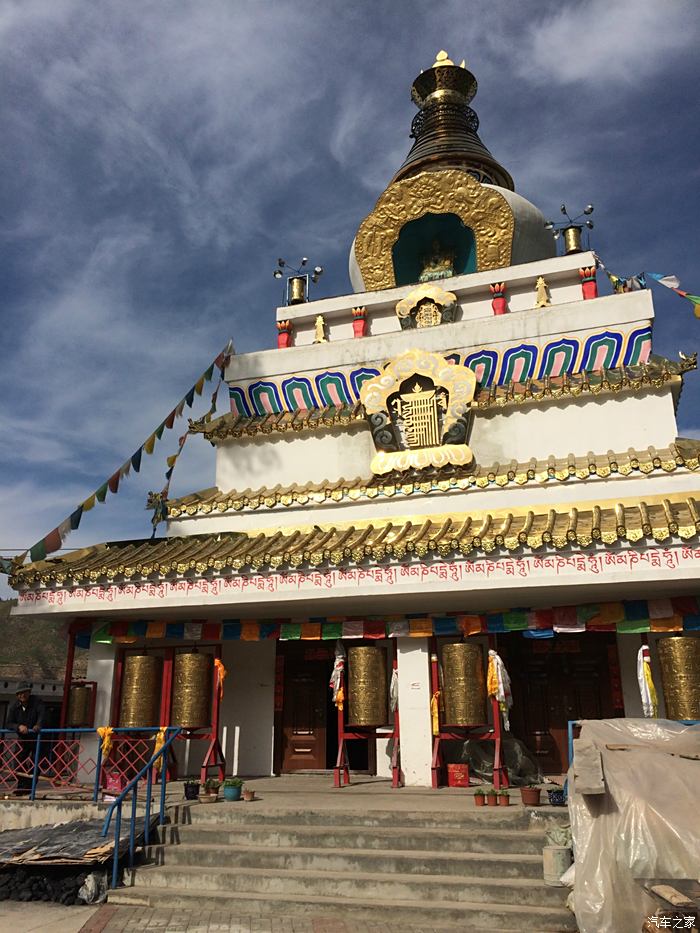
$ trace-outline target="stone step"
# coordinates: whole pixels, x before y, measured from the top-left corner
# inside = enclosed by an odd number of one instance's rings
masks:
[[[151,864],[173,866],[192,866],[229,869],[239,866],[244,868],[298,870],[320,872],[427,875],[445,875],[475,878],[525,878],[542,880],[542,855],[519,855],[503,854],[486,856],[482,854],[426,851],[398,852],[391,850],[358,851],[345,848],[331,848],[279,847],[230,845],[226,846],[194,844],[188,843],[181,845],[162,845],[149,847],[145,854]]]
[[[286,809],[263,806],[256,808],[255,803],[238,803],[195,804],[173,808],[170,815],[174,822],[187,824],[258,823],[270,826],[278,823],[305,826],[334,826],[373,827],[377,826],[443,828],[481,830],[501,828],[528,829],[533,825],[542,826],[546,820],[568,821],[567,809],[549,807],[527,808],[517,805],[493,808],[476,808],[468,795],[464,797],[464,812],[408,811],[385,809],[346,810],[338,808],[306,809]]]
[[[158,838],[161,842],[208,845],[250,845],[274,847],[287,847],[298,846],[310,848],[322,847],[369,850],[388,849],[399,851],[428,850],[442,852],[540,855],[545,842],[544,832],[539,830],[489,828],[481,826],[476,829],[390,826],[366,827],[335,825],[331,827],[276,824],[269,826],[262,824],[218,824],[198,822],[191,825],[174,825],[160,828]]]
[[[412,926],[475,933],[491,930],[501,933],[524,933],[529,930],[541,933],[561,933],[578,929],[573,914],[562,906],[538,906],[462,901],[457,906],[452,900],[444,901],[429,899],[422,901],[388,899],[374,900],[365,895],[345,898],[288,894],[275,896],[272,900],[267,893],[241,893],[229,891],[204,892],[194,889],[174,889],[170,886],[120,887],[109,892],[109,904],[161,908],[222,910],[235,917],[306,916],[313,914],[328,920],[336,918],[339,922],[350,917],[357,921],[366,921],[376,925],[383,923],[404,923]]]
[[[232,868],[166,864],[161,866],[147,865],[133,870],[134,885],[138,887],[168,887],[172,889],[196,891],[202,896],[222,892],[229,892],[265,894],[273,900],[278,896],[291,894],[318,897],[353,898],[359,892],[378,900],[439,900],[457,903],[461,901],[560,907],[564,902],[566,889],[546,886],[541,880],[505,878],[474,878],[445,875],[415,875],[390,873],[243,868]]]

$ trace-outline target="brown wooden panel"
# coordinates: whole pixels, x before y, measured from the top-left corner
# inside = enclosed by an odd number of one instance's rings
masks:
[[[282,716],[282,772],[325,769],[327,765],[326,740],[327,718],[327,664],[322,661],[305,661],[301,658],[288,657],[285,664],[284,701]]]

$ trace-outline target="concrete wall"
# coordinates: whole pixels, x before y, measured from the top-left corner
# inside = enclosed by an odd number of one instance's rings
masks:
[[[432,734],[430,712],[430,661],[428,638],[398,638],[399,702],[401,721],[401,763],[406,786],[431,786]]]
[[[222,660],[227,672],[224,688],[224,697],[221,706],[221,733],[223,738],[225,729],[225,752],[228,774],[247,776],[265,776],[273,773],[274,711],[275,653],[275,640],[257,642],[237,641],[224,641],[222,647]]]

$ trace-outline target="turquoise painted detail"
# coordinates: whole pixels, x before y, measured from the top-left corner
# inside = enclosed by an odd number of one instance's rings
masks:
[[[643,357],[647,358],[651,348],[652,330],[650,326],[631,331],[628,336],[626,349],[623,362],[623,365],[638,365]]]
[[[502,384],[514,381],[523,382],[534,376],[538,353],[538,348],[533,345],[525,344],[506,350],[503,355],[498,383]],[[522,362],[521,366],[517,365]]]
[[[373,368],[360,368],[360,369],[353,371],[350,375],[351,386],[356,400],[359,400],[361,386],[368,380],[374,378],[379,375],[379,371]]]
[[[613,368],[619,364],[623,339],[622,334],[606,331],[600,334],[593,335],[586,340],[583,350],[579,369],[585,371]]]
[[[318,406],[309,378],[295,376],[287,379],[282,382],[282,391],[287,410],[292,411],[302,408],[309,410],[317,408]],[[299,395],[303,400],[303,404],[298,403]]]
[[[277,385],[273,382],[269,381],[258,381],[250,385],[248,389],[250,401],[255,414],[261,415],[272,412],[279,413],[285,409],[280,399]]]
[[[555,376],[574,371],[580,345],[579,340],[564,338],[556,342],[546,345],[543,349],[538,378],[552,375],[556,367]],[[557,366],[562,355],[564,358],[562,364]]]
[[[336,406],[341,407],[351,403],[351,397],[345,375],[341,372],[333,371],[319,374],[315,377],[317,391],[322,407],[327,406]]]
[[[418,282],[426,264],[435,250],[434,244],[438,244],[438,252],[450,251],[454,256],[452,275],[461,275],[476,271],[476,247],[473,231],[464,225],[457,215],[450,213],[440,214],[428,213],[417,219],[410,221],[403,226],[397,240],[392,249],[392,258],[396,285],[404,285]],[[445,277],[437,274],[436,278]]]
[[[483,350],[476,353],[473,353],[465,358],[464,365],[474,371],[480,386],[487,387],[492,384],[497,369],[498,361],[498,355],[497,351]]]
[[[239,387],[229,385],[230,410],[239,416],[251,417],[251,411],[246,397],[245,390]]]

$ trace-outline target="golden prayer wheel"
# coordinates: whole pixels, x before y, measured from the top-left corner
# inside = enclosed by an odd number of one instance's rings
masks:
[[[140,654],[130,654],[125,657],[123,672],[119,721],[120,727],[135,728],[159,726],[160,712],[162,669],[162,659],[156,655]]]
[[[462,726],[481,724],[487,722],[486,707],[486,683],[484,669],[482,647],[478,644],[466,642],[445,645],[442,651],[445,710],[445,724]]]
[[[211,725],[212,685],[213,659],[211,654],[194,652],[176,654],[174,666],[174,676],[170,724],[190,729]]]
[[[296,276],[289,279],[289,294],[288,303],[291,304],[303,303],[306,299],[306,276]]]
[[[91,727],[93,723],[90,718],[92,695],[92,687],[85,685],[75,684],[70,686],[68,700],[68,704],[66,722],[66,727],[71,728],[80,728]]]
[[[567,255],[578,253],[582,251],[581,239],[582,227],[574,225],[565,228],[563,231],[564,248]]]
[[[373,647],[353,647],[348,650],[348,724],[360,726],[380,726],[388,723],[386,658],[384,649]]]
[[[689,636],[671,636],[658,640],[658,647],[667,720],[700,720],[700,638]]]

